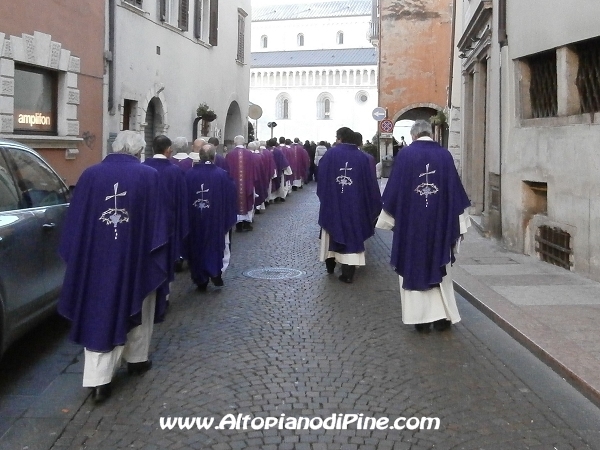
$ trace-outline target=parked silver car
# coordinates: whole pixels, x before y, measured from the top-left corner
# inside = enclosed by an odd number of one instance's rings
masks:
[[[0,139],[0,355],[17,338],[53,311],[62,285],[65,267],[58,253],[59,239],[68,208],[69,189],[52,168],[33,149],[13,141]]]

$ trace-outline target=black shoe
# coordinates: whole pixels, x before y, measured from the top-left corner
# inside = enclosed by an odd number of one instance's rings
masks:
[[[264,204],[265,209],[269,207],[270,203],[269,201],[265,201]]]
[[[207,282],[199,284],[197,284],[197,291],[202,292],[206,292],[207,290],[208,284],[208,280]]]
[[[430,331],[430,327],[431,323],[423,323],[421,324],[416,324],[414,325],[417,332],[422,333],[429,333]]]
[[[238,222],[237,224],[236,222],[236,232],[240,232],[243,231],[243,224],[242,222]]]
[[[348,283],[352,283],[353,281],[353,277],[355,273],[356,267],[352,265],[342,264],[342,275],[338,278],[342,281]]]
[[[434,321],[433,324],[433,328],[438,331],[444,331],[450,328],[451,326],[451,321],[450,321],[446,319],[439,319],[441,320]]]
[[[292,191],[297,191],[298,189],[298,187],[296,186],[292,186]]]
[[[253,227],[250,222],[245,222],[247,221],[243,222],[242,229],[244,231],[252,231],[253,229]]]
[[[285,202],[286,201],[285,198],[280,198],[281,203],[282,202]]]
[[[327,258],[325,261],[327,272],[329,274],[333,274],[336,266],[336,263],[335,258]]]
[[[220,287],[224,286],[224,283],[222,279],[221,275],[220,275],[216,277],[211,277],[211,280],[214,285],[218,287]]]
[[[300,186],[299,189],[303,189],[303,186]]]
[[[344,282],[345,283],[351,284],[353,281],[353,279],[346,276],[342,274],[338,277],[340,281]]]
[[[255,214],[261,214],[261,210],[257,209],[255,209]]]
[[[174,268],[175,272],[179,273],[183,271],[183,258],[179,258],[175,263],[175,264]]]
[[[278,203],[282,200],[280,199],[282,198],[279,197],[275,198],[273,202],[276,203]]]
[[[137,363],[127,363],[127,370],[129,375],[140,375],[148,371],[152,367],[152,363],[151,359],[146,361]]]
[[[98,386],[92,388],[92,398],[96,404],[102,403],[108,399],[111,395],[112,391],[111,384],[110,383]]]

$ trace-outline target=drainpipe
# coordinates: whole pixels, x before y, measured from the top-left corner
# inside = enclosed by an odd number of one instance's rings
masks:
[[[500,193],[499,206],[500,218],[499,216],[500,226],[500,238],[502,238],[502,186],[503,164],[503,141],[504,137],[503,132],[503,68],[502,62],[503,58],[503,49],[508,46],[508,38],[506,28],[506,0],[499,0],[498,9],[498,42],[500,46],[500,55],[499,98],[499,150],[500,168],[499,184],[498,188]]]
[[[451,37],[450,66],[448,92],[447,105],[449,114],[452,107],[453,76],[454,64],[455,44],[456,22],[456,0],[453,0],[452,15]]]
[[[115,0],[109,0],[108,22],[109,30],[109,46],[108,53],[109,51],[108,70],[108,110],[109,114],[114,115],[115,111],[114,93],[115,75]]]

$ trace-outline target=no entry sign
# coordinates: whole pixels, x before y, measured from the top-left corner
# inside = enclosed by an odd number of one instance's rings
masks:
[[[383,133],[392,133],[394,128],[394,124],[391,120],[387,119],[383,119],[385,120],[380,121],[379,128],[380,126],[380,131]]]

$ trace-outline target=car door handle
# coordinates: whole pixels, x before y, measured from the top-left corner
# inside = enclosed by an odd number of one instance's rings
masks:
[[[56,227],[56,224],[51,222],[52,223],[47,223],[43,224],[42,228],[45,230],[50,230]]]

